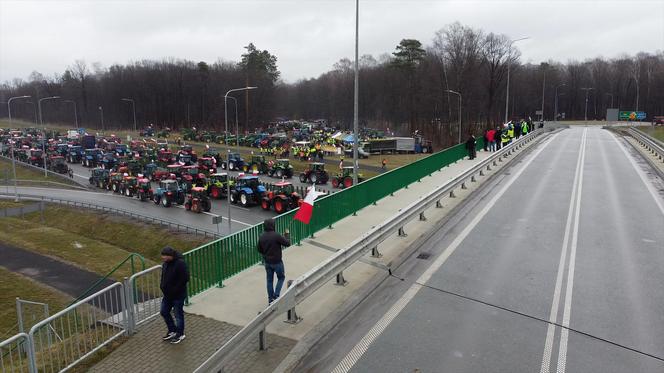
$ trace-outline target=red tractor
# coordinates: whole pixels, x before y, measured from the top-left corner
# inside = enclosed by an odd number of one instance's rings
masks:
[[[283,181],[275,184],[276,189],[266,193],[261,202],[261,206],[263,210],[268,210],[272,209],[279,214],[286,212],[291,209],[299,207],[302,202],[301,196],[295,192],[292,183]]]
[[[185,201],[184,206],[186,210],[194,212],[199,213],[203,211],[208,213],[211,209],[211,202],[204,187],[193,187],[190,192],[187,196]]]

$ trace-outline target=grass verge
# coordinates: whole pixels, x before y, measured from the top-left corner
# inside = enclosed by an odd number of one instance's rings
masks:
[[[639,129],[653,137],[661,141],[664,141],[664,126],[657,126],[655,127],[651,126],[649,127],[640,127]]]
[[[32,186],[47,187],[68,188],[71,186],[77,186],[79,185],[69,179],[52,176],[44,177],[44,173],[25,166],[18,162],[16,164],[16,177],[19,182],[19,186]],[[13,187],[14,181],[11,161],[4,159],[0,159],[0,185]]]

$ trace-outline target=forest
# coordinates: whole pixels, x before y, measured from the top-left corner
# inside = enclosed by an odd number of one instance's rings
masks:
[[[460,118],[463,135],[503,123],[505,119],[507,79],[510,74],[508,119],[537,118],[536,111],[544,108],[544,120],[552,120],[556,112],[566,119],[587,120],[604,119],[608,107],[647,112],[648,119],[655,115],[664,115],[664,52],[624,54],[609,58],[601,57],[580,61],[571,56],[559,56],[537,64],[523,62],[517,45],[506,36],[454,23],[443,27],[426,43],[413,39],[395,40],[395,49],[378,56],[362,55],[359,61],[359,117],[361,126],[386,129],[404,136],[418,129],[441,145],[453,144],[458,134]],[[38,122],[37,98],[60,96],[60,100],[42,101],[43,121],[99,128],[103,117],[105,128],[132,128],[134,106],[138,128],[151,123],[158,127],[180,128],[193,126],[224,131],[224,95],[230,89],[247,86],[258,86],[256,90],[235,93],[236,102],[228,99],[228,121],[234,125],[236,105],[241,131],[250,131],[284,119],[326,119],[330,125],[346,128],[352,127],[354,63],[350,58],[342,58],[326,72],[317,77],[284,83],[280,75],[277,56],[250,43],[237,61],[196,62],[185,59],[142,60],[108,67],[80,60],[75,61],[61,74],[46,76],[34,71],[27,80],[18,79],[0,84],[0,116],[7,116],[7,99],[12,96],[31,95],[32,99],[12,101],[12,117]]]

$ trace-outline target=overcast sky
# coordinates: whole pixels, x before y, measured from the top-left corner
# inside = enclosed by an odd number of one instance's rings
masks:
[[[63,72],[74,60],[82,59],[89,63],[99,62],[103,67],[144,59],[179,58],[211,62],[220,59],[238,61],[245,45],[252,41],[259,49],[266,49],[278,57],[278,66],[285,81],[292,82],[302,78],[314,77],[330,69],[340,58],[354,56],[354,0],[190,1],[121,1],[117,0],[69,1],[16,1],[0,0],[0,82],[18,78],[26,79],[33,70],[48,76]],[[439,28],[456,21],[491,32],[502,33],[514,38],[529,36],[529,40],[518,42],[523,61],[536,63],[551,59],[564,62],[572,59],[581,60],[598,56],[615,57],[624,53],[664,51],[664,0],[629,1],[593,1],[533,0],[511,1],[488,0],[480,1],[360,0],[360,54],[378,55],[391,52],[402,38],[415,38],[428,45]]]

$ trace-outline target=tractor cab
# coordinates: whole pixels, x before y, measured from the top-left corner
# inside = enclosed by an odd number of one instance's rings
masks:
[[[174,164],[166,166],[167,171],[170,173],[175,175],[177,179],[178,178],[181,178],[183,173],[183,167],[185,166],[178,164]]]
[[[69,145],[65,143],[61,143],[56,145],[55,150],[58,154],[64,157],[67,156],[69,147]]]
[[[127,144],[116,144],[115,149],[116,154],[121,157],[124,157],[128,155],[129,154],[129,150]]]
[[[78,145],[75,145],[68,148],[66,157],[68,162],[71,163],[80,163],[82,157],[83,151],[82,147]]]
[[[204,169],[208,174],[212,174],[216,172],[216,160],[215,158],[207,157],[202,157],[198,159],[198,163],[199,167],[200,168]]]
[[[293,184],[290,182],[279,182],[275,184],[276,189],[275,187],[274,193],[278,194],[291,195],[295,193]]]
[[[64,157],[60,155],[54,155],[56,156],[51,156],[49,159],[49,168],[53,171],[61,174],[65,174],[68,173],[69,169],[67,165],[66,164]]]
[[[210,175],[207,185],[207,191],[210,196],[215,199],[219,199],[226,195],[229,184],[231,188],[234,186],[234,182],[229,180],[227,173],[215,173]]]
[[[308,165],[308,169],[301,173],[300,174],[299,178],[302,183],[315,184],[326,184],[329,179],[329,175],[325,169],[325,164],[318,162],[313,162]]]
[[[290,163],[289,159],[278,159],[271,164],[267,174],[271,177],[284,178],[291,178],[293,175],[293,167]]]
[[[282,181],[275,184],[275,189],[268,192],[265,195],[262,199],[261,204],[262,209],[266,210],[270,210],[272,209],[279,214],[283,213],[291,209],[299,207],[302,201],[300,195],[294,191],[294,187],[291,182]]]
[[[332,186],[335,188],[346,188],[353,185],[354,166],[345,166],[338,175],[332,178]],[[357,178],[358,178],[358,182],[362,182],[364,180],[362,174],[358,173]]]
[[[192,159],[192,155],[187,153],[180,153],[178,156],[178,162],[179,162],[186,165],[190,165],[193,163]]]
[[[241,157],[239,153],[229,153],[228,156],[227,161],[222,162],[221,166],[223,170],[227,169],[232,171],[235,170],[240,170],[242,169],[244,165],[244,161],[242,157]]]
[[[230,201],[232,203],[239,203],[245,207],[252,205],[260,204],[262,199],[266,192],[265,188],[260,182],[257,176],[243,176],[238,178],[234,186],[231,190]]]
[[[159,184],[159,188],[164,190],[167,191],[178,191],[180,188],[176,181],[174,180],[161,180]]]
[[[29,150],[29,163],[35,165],[42,165],[43,159],[43,154],[42,150],[33,148]]]
[[[252,155],[250,162],[247,162],[242,168],[244,172],[259,173],[268,173],[269,166],[265,158],[265,156],[261,155]]]
[[[193,187],[187,196],[184,206],[186,210],[198,213],[202,211],[209,212],[211,208],[211,202],[208,196],[205,188],[201,187]]]
[[[84,153],[83,162],[84,166],[89,167],[93,167],[95,166],[101,161],[102,157],[102,153],[101,149],[95,148],[91,148],[93,149],[86,149]]]

